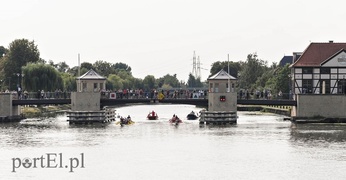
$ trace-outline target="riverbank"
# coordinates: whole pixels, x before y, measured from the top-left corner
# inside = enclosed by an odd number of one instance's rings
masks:
[[[52,106],[28,106],[22,107],[22,113],[25,118],[29,118],[42,117],[54,117],[57,113],[64,112],[67,110],[68,110],[72,107],[69,105],[56,105]]]
[[[267,112],[282,115],[290,117],[291,115],[291,107],[289,106],[262,106],[244,105],[238,105],[237,108],[238,111],[256,111]]]
[[[346,118],[338,118],[340,117],[330,118],[322,117],[318,116],[320,117],[311,117],[313,118],[305,117],[295,117],[291,119],[292,122],[296,124],[300,124],[317,123],[346,123]]]

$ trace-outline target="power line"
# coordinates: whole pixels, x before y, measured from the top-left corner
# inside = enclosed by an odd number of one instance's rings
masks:
[[[196,55],[194,50],[193,59],[193,63],[192,76],[193,74],[196,78],[197,77],[196,64]]]

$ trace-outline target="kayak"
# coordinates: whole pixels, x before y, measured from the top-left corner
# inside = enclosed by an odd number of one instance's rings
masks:
[[[187,115],[187,119],[190,120],[196,120],[198,117],[193,111]]]
[[[135,123],[134,121],[130,120],[126,122],[117,121],[116,124],[116,125],[120,125],[118,124],[123,125],[131,125]]]
[[[150,112],[149,113],[147,116],[147,119],[150,120],[157,120],[158,118],[158,117],[157,113],[154,111]]]
[[[168,121],[173,124],[175,123],[176,124],[182,123],[182,120],[178,118],[173,118]]]

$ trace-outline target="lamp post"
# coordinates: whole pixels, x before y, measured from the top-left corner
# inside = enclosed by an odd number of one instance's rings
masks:
[[[24,74],[21,74],[20,86],[23,92],[23,85],[22,87],[23,82]]]
[[[291,74],[288,74],[288,91],[289,97],[288,97],[290,101],[292,99],[292,95],[291,86]]]
[[[16,73],[17,77],[17,90],[19,87],[19,79],[20,73]]]

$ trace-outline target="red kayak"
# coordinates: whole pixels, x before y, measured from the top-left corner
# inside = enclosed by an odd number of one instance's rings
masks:
[[[174,117],[170,119],[169,122],[172,123],[179,124],[177,123],[182,123],[182,120],[177,117]]]
[[[158,116],[156,112],[153,111],[151,112],[147,115],[147,119],[150,120],[157,120],[158,118]]]

